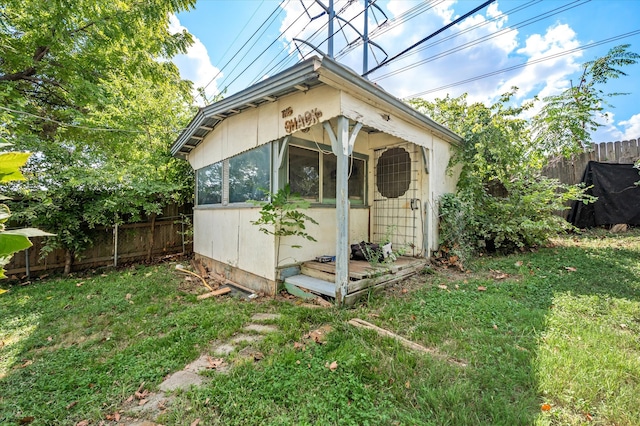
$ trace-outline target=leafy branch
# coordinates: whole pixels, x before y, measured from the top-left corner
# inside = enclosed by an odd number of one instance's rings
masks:
[[[279,253],[281,238],[290,236],[303,238],[309,241],[317,241],[314,237],[309,234],[306,229],[306,222],[318,225],[317,221],[302,211],[308,208],[310,203],[299,196],[291,193],[289,184],[275,193],[264,191],[268,196],[270,201],[266,202],[255,202],[262,207],[259,220],[251,221],[252,224],[258,226],[260,231],[268,235],[272,235],[276,237],[276,265],[279,265]],[[300,248],[300,245],[292,245],[293,248]]]

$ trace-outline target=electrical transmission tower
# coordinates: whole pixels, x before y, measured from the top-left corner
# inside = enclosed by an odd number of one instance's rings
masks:
[[[326,54],[321,51],[319,47],[314,45],[308,41],[296,38],[293,39],[300,54],[304,56],[299,48],[297,43],[304,44],[324,56],[334,59],[334,37],[338,32],[342,32],[347,42],[346,49],[363,43],[363,69],[362,74],[367,74],[369,70],[368,58],[370,49],[375,57],[374,47],[384,55],[383,61],[377,61],[378,65],[385,62],[388,57],[388,55],[382,47],[369,39],[369,13],[372,12],[376,21],[379,21],[375,15],[376,10],[384,16],[384,21],[377,26],[383,26],[388,19],[383,10],[375,4],[375,0],[365,0],[365,4],[363,13],[364,17],[364,28],[362,32],[355,27],[351,22],[336,14],[334,7],[334,0],[328,0],[329,5],[325,5],[321,0],[314,0],[324,11],[314,16],[309,13],[309,8],[300,0],[311,22],[324,16],[328,16],[328,23],[327,50]],[[357,36],[354,40],[349,41],[344,31],[345,27],[351,28]],[[338,20],[339,25],[339,29],[334,32],[334,21]]]

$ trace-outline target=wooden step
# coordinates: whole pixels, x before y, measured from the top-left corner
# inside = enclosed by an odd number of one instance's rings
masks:
[[[335,297],[335,283],[312,277],[300,274],[285,278],[285,283],[297,286],[297,287],[311,291],[320,294],[336,298]]]

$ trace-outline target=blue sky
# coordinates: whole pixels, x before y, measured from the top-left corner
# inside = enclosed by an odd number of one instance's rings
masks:
[[[631,44],[630,50],[640,53],[640,0],[498,0],[430,40],[408,54],[370,74],[369,79],[399,98],[422,96],[427,99],[467,93],[470,100],[491,103],[513,86],[518,86],[517,103],[557,93],[579,79],[583,63],[603,55],[612,47],[622,44]],[[198,0],[195,9],[172,17],[171,26],[174,31],[185,29],[194,35],[195,42],[187,54],[174,58],[183,77],[193,81],[197,87],[205,87],[209,97],[224,89],[226,95],[233,94],[314,54],[306,45],[294,42],[294,38],[309,41],[323,51],[327,50],[327,17],[323,16],[312,21],[309,17],[320,14],[323,10],[311,0],[304,0],[308,15],[300,0]],[[369,30],[373,41],[391,57],[483,3],[479,0],[430,0],[379,0],[375,3],[383,12],[370,13]],[[604,125],[592,138],[597,142],[640,138],[640,64],[623,68],[628,75],[601,87],[605,93],[626,92],[630,95],[611,97],[610,102],[615,108],[607,108],[608,118],[601,119]],[[334,53],[338,61],[362,74],[363,50],[360,42],[348,48],[347,44],[358,39],[356,31],[348,26],[334,37]],[[334,0],[336,10],[359,31],[364,31],[363,0]],[[369,54],[369,69],[385,56],[376,49]],[[379,28],[386,16],[387,23]]]

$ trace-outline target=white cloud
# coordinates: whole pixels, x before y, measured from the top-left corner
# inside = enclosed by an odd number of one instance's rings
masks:
[[[223,76],[216,67],[212,64],[206,47],[198,38],[194,36],[194,43],[190,46],[185,54],[176,55],[172,60],[179,69],[182,78],[193,82],[195,89],[206,86],[205,93],[210,98],[218,93],[217,82]],[[180,24],[178,17],[172,14],[170,17],[169,32],[176,33],[188,29]],[[204,100],[199,97],[197,91],[194,94],[199,104],[204,104]],[[211,80],[215,77],[214,81]]]
[[[634,114],[630,119],[618,122],[620,123],[618,124],[624,128],[624,133],[621,138],[624,140],[636,139],[640,138],[640,114]]]

